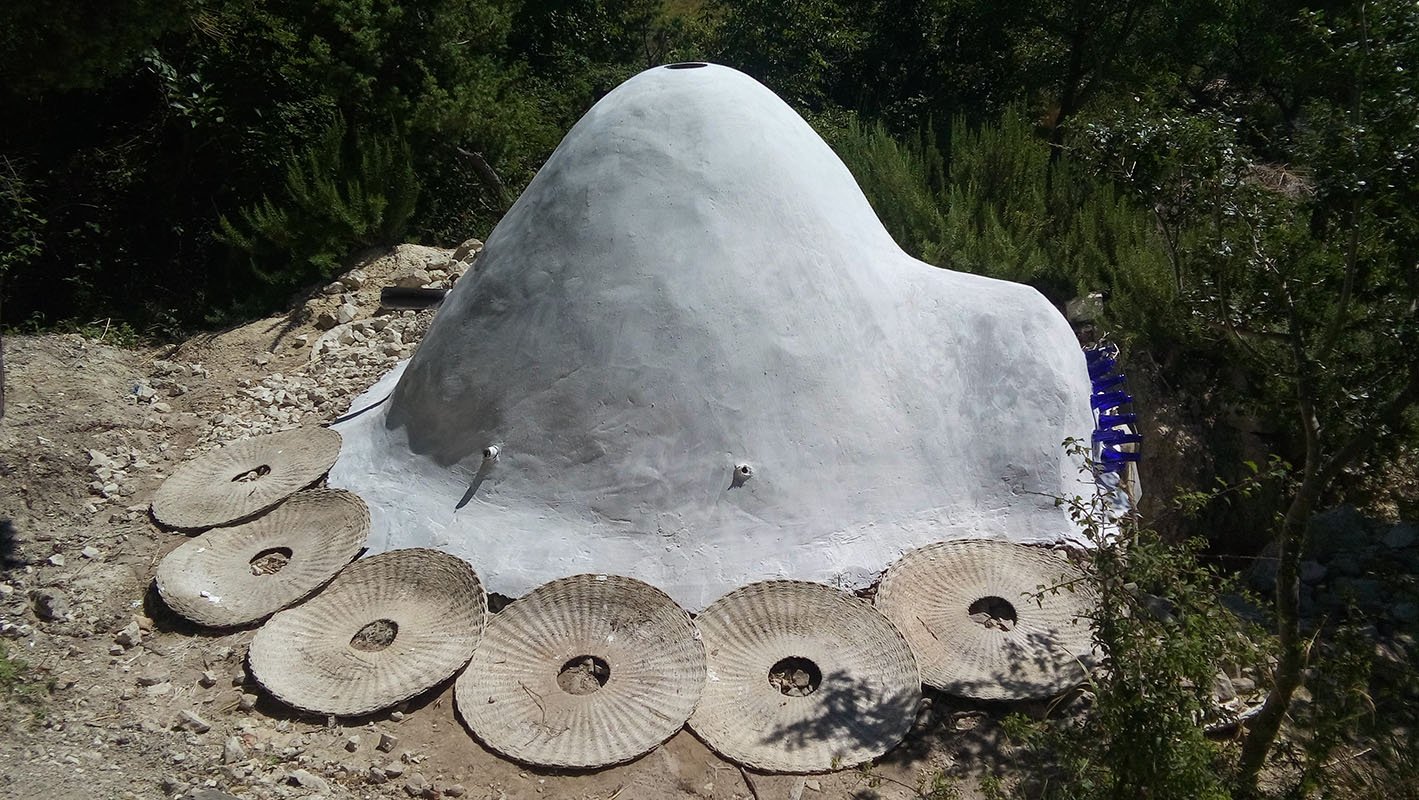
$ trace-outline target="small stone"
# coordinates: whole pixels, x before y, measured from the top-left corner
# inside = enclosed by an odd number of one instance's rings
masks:
[[[476,255],[482,250],[484,245],[482,241],[475,238],[470,238],[458,246],[451,255],[451,260],[455,262],[463,262]]]
[[[1232,679],[1223,672],[1219,672],[1214,679],[1213,694],[1220,702],[1227,702],[1236,698],[1237,692]]]
[[[257,353],[252,360],[255,365],[262,366],[269,364],[270,360],[270,356],[266,353]]]
[[[163,683],[168,682],[170,678],[168,670],[160,668],[156,668],[142,672],[137,676],[136,681],[139,686],[146,687],[154,686]]]
[[[340,280],[343,285],[349,289],[358,290],[367,282],[368,276],[365,272],[359,269],[354,269],[344,275]]]
[[[172,412],[172,408],[171,405],[165,402],[157,402],[152,404],[152,408],[156,413],[167,414]]]
[[[255,708],[258,699],[257,695],[249,693],[242,693],[238,702],[238,708],[242,711],[251,711]]]
[[[821,790],[821,782],[815,779],[807,779],[804,784],[807,789],[817,792]]]
[[[389,718],[391,721],[398,722],[402,721],[405,717],[405,713],[395,710],[397,711],[393,711],[389,714]]]
[[[247,751],[239,738],[235,736],[229,736],[224,743],[222,753],[222,764],[233,764],[246,761],[249,756]]]
[[[359,748],[360,738],[358,735],[352,735],[347,737],[343,745],[345,750],[352,753],[356,752]]]
[[[354,306],[348,303],[340,306],[336,313],[337,322],[341,324],[350,322],[354,320],[358,314],[358,309]]]
[[[1419,528],[1412,524],[1406,523],[1400,523],[1391,527],[1385,534],[1382,542],[1391,549],[1401,549],[1413,546],[1419,538]]]
[[[1235,677],[1230,679],[1234,690],[1238,694],[1249,694],[1255,691],[1256,687],[1255,681],[1247,677],[1244,676],[1240,677]]]
[[[313,323],[316,328],[323,331],[332,329],[338,325],[339,321],[336,314],[329,310],[322,310],[315,318]]]
[[[1299,576],[1303,582],[1314,584],[1320,582],[1326,575],[1328,571],[1324,564],[1314,561],[1305,561],[1300,563],[1299,568]]]
[[[403,787],[406,793],[411,797],[419,797],[423,795],[428,783],[423,774],[415,773],[408,778]]]
[[[43,620],[52,621],[64,619],[70,613],[70,605],[66,595],[58,589],[42,589],[35,593],[33,600],[33,606],[36,616]]]
[[[81,555],[86,558],[92,560],[100,558],[102,554],[97,548],[91,545],[83,548],[81,552]]]
[[[65,565],[66,561],[65,557],[62,554],[56,553],[48,557],[47,562],[54,566],[61,567]]]
[[[327,794],[331,791],[327,781],[320,777],[304,769],[297,769],[290,772],[287,777],[287,782],[292,785],[299,786],[321,794]]]
[[[171,693],[173,688],[171,682],[162,682],[146,688],[145,692],[150,697],[156,697],[166,695]]]
[[[389,753],[396,747],[399,741],[398,737],[386,732],[381,732],[379,740],[375,748],[381,752]]]
[[[384,784],[388,782],[388,777],[384,770],[377,767],[371,766],[367,773],[367,781],[372,784]]]
[[[207,732],[211,729],[211,725],[203,719],[194,713],[188,710],[183,710],[179,712],[179,719],[177,727],[191,731],[198,734],[202,734]]]
[[[198,679],[198,684],[204,688],[211,688],[217,684],[217,676],[212,671],[204,671]]]
[[[390,763],[382,768],[384,773],[390,778],[396,779],[404,775],[405,767],[402,763],[396,761]]]
[[[419,288],[431,282],[431,277],[427,271],[422,269],[416,269],[411,271],[403,273],[394,277],[393,282],[393,286],[404,288]]]
[[[117,633],[114,639],[115,643],[125,648],[130,648],[136,646],[141,643],[143,634],[137,622],[135,620]]]

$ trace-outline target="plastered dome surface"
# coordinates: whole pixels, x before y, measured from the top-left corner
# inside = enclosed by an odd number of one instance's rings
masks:
[[[518,597],[550,578],[585,572],[617,573],[648,581],[694,611],[740,585],[767,578],[798,578],[845,586],[865,586],[906,549],[942,539],[970,537],[1053,542],[1077,535],[1052,496],[1078,492],[1078,466],[1064,456],[1061,442],[1092,430],[1085,360],[1066,321],[1040,294],[1025,286],[935,268],[909,257],[891,240],[846,168],[806,122],[764,86],[730,68],[706,66],[651,68],[609,93],[577,123],[486,242],[475,272],[454,287],[416,353],[355,403],[356,410],[389,399],[337,426],[345,442],[330,483],[360,492],[372,511],[371,553],[398,547],[435,547],[469,559],[492,591]]]

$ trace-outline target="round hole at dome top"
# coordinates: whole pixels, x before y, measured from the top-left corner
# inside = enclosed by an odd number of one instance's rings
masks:
[[[569,694],[576,695],[586,695],[596,692],[606,684],[610,675],[609,664],[602,658],[584,653],[569,659],[558,672],[557,682],[560,688]]]
[[[808,658],[797,656],[790,656],[776,662],[770,669],[767,677],[770,685],[784,695],[798,697],[810,695],[820,687],[822,680],[822,674],[818,665]]]
[[[249,563],[252,574],[259,576],[276,574],[287,566],[293,554],[292,549],[284,547],[265,548],[250,559]]]
[[[986,596],[976,600],[967,608],[967,613],[971,620],[988,629],[1007,631],[1013,630],[1017,621],[1017,615],[1015,607],[1008,601],[1001,597],[995,596]]]
[[[678,70],[702,68],[708,66],[708,64],[704,62],[681,62],[679,63],[665,65],[665,68],[670,69]]]
[[[379,619],[364,626],[351,638],[350,645],[355,649],[367,652],[377,652],[385,649],[393,643],[398,633],[398,624],[391,619]]]

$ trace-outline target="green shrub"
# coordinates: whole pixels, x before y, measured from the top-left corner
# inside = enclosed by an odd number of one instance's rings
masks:
[[[1224,664],[1251,664],[1259,659],[1254,641],[1265,641],[1258,631],[1231,614],[1218,598],[1237,591],[1234,580],[1199,559],[1206,542],[1197,539],[1173,545],[1133,518],[1108,523],[1103,497],[1061,499],[1088,537],[1091,547],[1078,563],[1097,599],[1089,624],[1102,662],[1092,682],[1093,706],[1080,718],[1034,723],[1018,718],[1012,721],[1013,732],[1027,747],[1034,775],[1020,787],[1022,796],[1069,800],[1222,800],[1230,797],[1230,749],[1207,738],[1204,727],[1213,717],[1212,687]],[[1046,591],[1072,591],[1074,587],[1052,587]]]
[[[219,239],[244,253],[255,271],[274,287],[288,289],[332,275],[347,255],[360,247],[395,244],[407,228],[420,191],[408,145],[400,135],[364,134],[348,130],[343,119],[338,119],[287,168],[283,193],[241,210],[238,223],[222,216]]]
[[[935,264],[945,225],[940,194],[944,181],[945,163],[934,143],[935,135],[930,128],[914,139],[905,143],[898,141],[881,124],[865,125],[853,114],[822,115],[814,120],[816,125],[854,175],[882,223],[902,248],[918,258]]]

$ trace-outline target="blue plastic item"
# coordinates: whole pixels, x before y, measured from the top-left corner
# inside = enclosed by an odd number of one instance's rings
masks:
[[[1096,394],[1118,386],[1124,382],[1126,376],[1122,373],[1116,373],[1114,375],[1097,379],[1092,381],[1093,389]]]
[[[1093,434],[1092,439],[1095,444],[1119,445],[1128,444],[1138,444],[1142,442],[1143,437],[1139,434],[1121,430],[1105,429],[1107,430],[1096,430]]]
[[[1113,408],[1131,403],[1133,398],[1124,391],[1113,391],[1091,396],[1091,407],[1095,410],[1100,410]]]
[[[1100,414],[1098,417],[1097,428],[1102,429],[1112,428],[1126,424],[1131,425],[1137,423],[1137,414],[1131,413],[1125,413],[1123,414]]]

